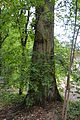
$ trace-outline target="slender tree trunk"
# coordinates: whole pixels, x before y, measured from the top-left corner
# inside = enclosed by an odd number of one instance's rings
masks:
[[[36,21],[35,34],[35,38],[33,50],[32,63],[31,78],[30,89],[28,93],[29,96],[33,98],[34,98],[35,101],[39,103],[44,103],[42,102],[47,100],[50,101],[58,99],[61,100],[61,98],[58,91],[56,83],[55,74],[55,68],[54,51],[54,5],[51,4],[49,0],[45,0],[45,2],[44,6],[40,6],[36,8]]]
[[[2,43],[1,32],[0,34],[0,77],[1,75],[1,71],[2,65],[1,54]],[[1,7],[0,9],[0,15],[1,13]]]
[[[28,10],[27,20],[25,26],[25,30],[23,32],[25,35],[25,37],[22,36],[21,38],[22,52],[22,60],[21,73],[21,78],[22,78],[20,82],[19,95],[22,95],[24,82],[24,77],[23,77],[25,72],[24,69],[26,64],[25,51],[27,42],[28,34],[27,32],[28,28],[29,19],[30,15],[30,10]],[[21,8],[21,10],[20,17],[22,15],[23,11]],[[19,25],[19,29],[20,33],[21,33],[20,23]],[[18,24],[19,22],[19,20],[17,19]]]
[[[20,86],[19,91],[19,95],[22,95],[22,90]]]
[[[22,57],[21,70],[21,78],[20,82],[19,95],[22,95],[23,91],[24,81],[24,76],[23,78],[25,71],[24,71],[26,63],[25,53],[24,53],[26,48],[27,47],[22,45]]]
[[[1,54],[2,43],[1,42],[1,33],[0,36],[0,77],[1,75],[1,71],[2,65]]]

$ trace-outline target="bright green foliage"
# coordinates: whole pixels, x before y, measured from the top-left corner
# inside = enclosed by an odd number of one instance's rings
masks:
[[[23,34],[24,29],[25,31],[25,26],[27,19],[25,15],[26,11],[27,10],[30,8],[30,5],[27,0],[26,3],[24,1],[20,2],[19,0],[15,1],[16,0],[12,1],[11,0],[7,1],[5,0],[2,5],[3,6],[1,12],[1,29],[0,33],[1,33],[2,40],[4,39],[7,33],[8,33],[8,36],[4,41],[2,45],[2,50],[1,48],[2,56],[2,76],[4,82],[9,86],[17,86],[19,89],[20,85],[21,84],[22,84],[21,86],[23,89],[24,85],[26,85],[29,80],[30,74],[30,65],[32,50],[33,44],[34,34],[32,30],[34,28],[30,27],[30,29],[28,31],[28,35],[26,48],[25,49],[22,47],[21,42],[21,37],[25,38],[25,34]],[[20,12],[22,8],[24,10],[22,15],[20,17]],[[24,56],[22,56],[23,50],[24,49]],[[27,8],[26,7],[27,5]]]
[[[61,77],[65,77],[67,74],[69,62],[69,59],[70,55],[69,57],[70,52],[70,48],[69,48],[66,46],[64,46],[56,40],[55,41],[55,70],[57,79],[59,79]]]
[[[22,55],[22,48],[20,39],[20,35],[18,29],[11,29],[9,33],[9,37],[4,41],[2,49],[2,56],[3,66],[3,70],[2,74],[4,77],[5,82],[7,82],[9,86],[10,85],[19,87],[19,86],[20,81],[21,83],[26,84],[27,80],[29,80],[29,73],[31,57],[33,42],[32,40],[33,39],[34,39],[34,35],[33,38],[31,39],[30,35],[29,38],[30,39],[28,39],[26,48],[24,52],[24,53],[25,54],[23,59]],[[23,63],[24,61],[25,58],[25,63]],[[24,72],[21,72],[22,71]],[[22,82],[23,81],[25,82]]]

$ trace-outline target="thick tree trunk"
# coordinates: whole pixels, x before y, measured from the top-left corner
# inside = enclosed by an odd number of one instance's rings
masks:
[[[60,99],[61,101],[61,98],[58,91],[56,83],[55,75],[55,71],[54,54],[54,5],[53,5],[48,1],[50,0],[45,0],[45,2],[44,6],[39,6],[41,7],[36,8],[36,23],[35,34],[35,38],[33,50],[32,62],[31,79],[31,84],[29,92],[29,95],[33,97],[36,102],[41,103],[42,103],[47,100],[50,101]]]

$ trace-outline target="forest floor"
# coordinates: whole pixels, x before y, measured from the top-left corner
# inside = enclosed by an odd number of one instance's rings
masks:
[[[47,106],[43,108],[44,107],[35,106],[31,109],[30,110],[28,109],[23,105],[19,105],[13,106],[15,105],[9,106],[8,106],[0,110],[0,120],[62,120],[61,117],[62,107],[62,103],[60,102],[53,102],[49,104],[47,104]]]
[[[62,120],[62,114],[63,102],[56,101],[51,103],[49,103],[44,107],[39,106],[35,106],[30,109],[29,109],[23,104],[19,103],[19,101],[16,101],[17,102],[13,103],[14,100],[15,102],[14,97],[10,98],[13,100],[11,102],[10,100],[10,104],[8,100],[8,104],[5,105],[4,103],[4,107],[3,105],[1,106],[0,104],[0,120]],[[71,102],[69,106],[67,120],[80,120],[80,103],[78,102],[73,103]],[[19,96],[17,99],[18,100],[18,99],[20,100]],[[10,96],[12,96],[11,93]],[[7,102],[5,101],[6,104]],[[15,97],[16,99],[16,96]]]
[[[62,103],[58,101],[54,102],[48,104],[44,107],[34,106],[33,108],[29,109],[27,109],[27,107],[23,105],[19,104],[15,105],[17,104],[13,105],[9,105],[0,109],[0,120],[62,120],[62,116],[61,115],[62,111],[63,103]],[[71,104],[72,109],[71,107],[68,112],[67,120],[80,120],[80,104],[76,104],[76,106],[73,105],[75,104]]]
[[[23,96],[19,96],[17,92],[19,91],[14,91],[14,93],[12,93],[13,89],[10,93],[10,91],[3,91],[1,95],[0,93],[0,120],[62,120],[61,113],[62,115],[63,102],[56,101],[51,103],[48,103],[45,107],[35,106],[33,108],[29,109],[24,105],[20,104],[23,102],[21,102],[24,98],[24,94]],[[73,100],[74,102],[75,103],[70,103],[68,111],[68,116],[67,120],[80,120],[80,96],[79,91],[80,93],[80,89],[77,85],[77,88],[79,88],[78,93],[74,91],[76,91],[75,86],[76,88],[75,84],[74,84],[71,90],[73,92],[70,92],[70,100]],[[77,97],[76,95],[77,93]]]

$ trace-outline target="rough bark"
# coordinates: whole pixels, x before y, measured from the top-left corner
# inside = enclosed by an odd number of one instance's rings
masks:
[[[29,96],[34,98],[36,102],[41,103],[48,100],[48,101],[57,100],[61,100],[61,98],[59,94],[59,92],[57,88],[55,76],[55,69],[54,52],[54,5],[51,4],[49,0],[45,0],[45,4],[36,8],[36,18],[35,35],[35,39],[33,49],[32,63],[31,78],[30,89],[28,93]],[[46,67],[44,67],[45,65],[46,63]],[[35,90],[36,89],[38,90]]]

